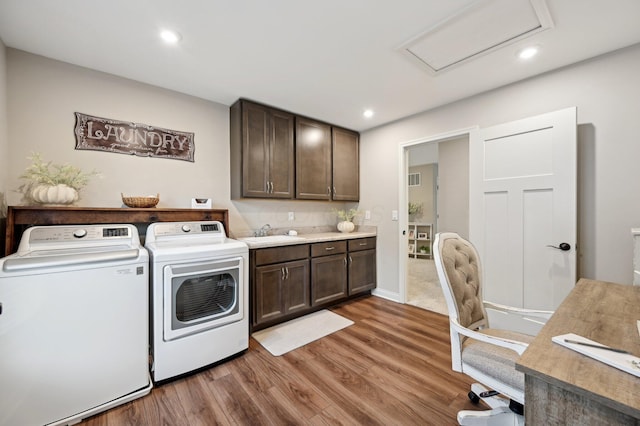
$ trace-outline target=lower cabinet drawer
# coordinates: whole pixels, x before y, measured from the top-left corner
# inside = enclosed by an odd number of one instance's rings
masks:
[[[296,245],[276,247],[256,249],[255,252],[255,266],[284,262],[301,259],[305,259],[309,257],[309,244],[302,244],[300,245]]]
[[[311,256],[316,257],[332,255],[341,253],[345,253],[347,250],[347,241],[333,241],[331,242],[315,243],[311,245]]]
[[[363,250],[376,249],[376,240],[375,236],[370,238],[364,238],[349,240],[348,243],[348,251],[350,252]]]

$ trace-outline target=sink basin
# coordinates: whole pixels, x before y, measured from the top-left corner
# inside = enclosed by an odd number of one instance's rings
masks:
[[[238,240],[248,243],[283,243],[306,240],[302,237],[297,236],[281,235],[271,235],[273,236],[253,237],[238,238]]]

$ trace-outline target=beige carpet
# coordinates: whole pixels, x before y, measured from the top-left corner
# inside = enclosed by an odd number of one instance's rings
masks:
[[[340,330],[353,324],[353,321],[327,310],[321,310],[254,333],[251,335],[255,339],[274,356],[279,356]]]
[[[419,259],[408,258],[407,288],[407,303],[421,308],[446,315],[448,315],[448,311],[442,290],[439,281],[435,267],[434,260],[430,259]]]

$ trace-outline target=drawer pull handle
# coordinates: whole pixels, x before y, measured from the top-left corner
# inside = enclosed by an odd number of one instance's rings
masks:
[[[358,244],[361,246],[365,246],[368,244],[366,242],[362,242]]]
[[[330,251],[335,249],[335,247],[331,246],[333,247],[326,247],[325,249],[326,251]]]

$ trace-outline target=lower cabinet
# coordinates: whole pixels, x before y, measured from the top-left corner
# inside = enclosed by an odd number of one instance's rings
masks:
[[[255,322],[260,323],[305,309],[309,307],[309,261],[304,259],[296,261],[256,267],[255,272]]]
[[[370,290],[376,287],[376,238],[365,238],[363,239],[350,240],[348,246],[348,294],[351,295]]]
[[[376,262],[375,237],[364,238],[250,250],[251,324],[252,331],[270,326],[343,301],[351,296],[366,292],[376,287]]]
[[[325,243],[316,243],[311,246],[311,276],[312,288],[311,292],[312,300],[312,306],[316,306],[342,299],[348,295],[347,264],[347,244],[345,240]]]

